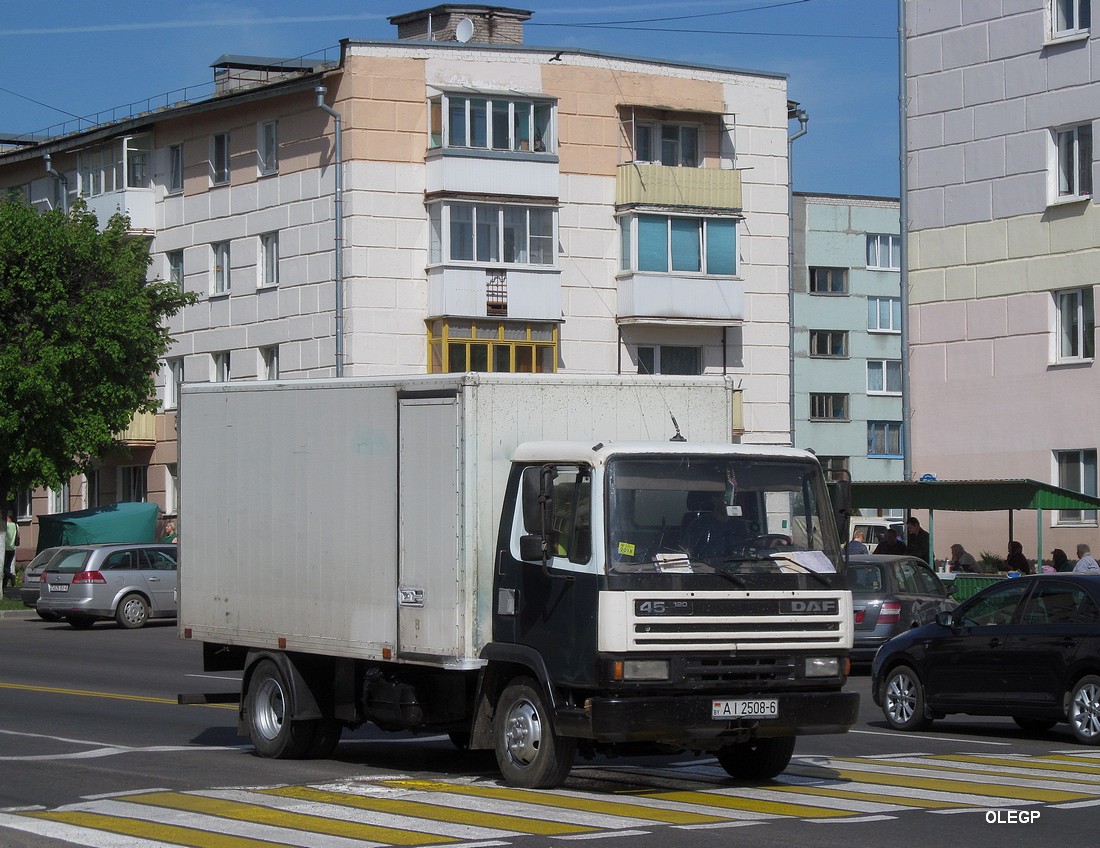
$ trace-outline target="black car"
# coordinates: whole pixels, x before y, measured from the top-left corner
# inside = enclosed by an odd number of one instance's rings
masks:
[[[955,586],[945,586],[926,563],[915,557],[904,555],[851,555],[847,569],[848,584],[853,596],[854,627],[853,631],[854,643],[850,657],[853,663],[870,663],[881,645],[900,633],[933,621],[938,613],[955,609],[958,603],[951,597]]]
[[[890,726],[898,730],[919,730],[950,713],[1011,717],[1024,731],[1039,732],[1067,720],[1076,739],[1083,744],[1100,745],[1100,575],[1066,574],[1033,575],[1000,581],[960,604],[956,611],[940,613],[934,622],[895,637],[878,651],[872,666],[872,695]]]

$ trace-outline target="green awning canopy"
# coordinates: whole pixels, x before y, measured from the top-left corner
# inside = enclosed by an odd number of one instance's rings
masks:
[[[911,482],[853,482],[851,486],[853,506],[859,508],[884,509],[914,509],[964,511],[1028,510],[1064,509],[1100,510],[1100,498],[1079,493],[1048,484],[1028,479],[1000,480],[946,480]]]

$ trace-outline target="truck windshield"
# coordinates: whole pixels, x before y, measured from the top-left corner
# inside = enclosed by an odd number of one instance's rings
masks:
[[[720,573],[730,575],[833,572],[841,558],[825,483],[819,465],[809,460],[775,458],[694,456],[678,456],[617,458],[609,462],[607,474],[609,506],[607,525],[609,568],[613,573],[636,572]]]

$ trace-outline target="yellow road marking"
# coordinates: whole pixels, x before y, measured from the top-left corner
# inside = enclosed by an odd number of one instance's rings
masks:
[[[478,826],[518,833],[553,835],[597,832],[598,828],[593,827],[527,818],[488,812],[481,812],[416,801],[388,799],[357,795],[345,792],[320,790],[309,787],[283,787],[273,789],[261,790],[259,794],[265,794],[389,813],[458,824]]]
[[[480,785],[461,785],[427,780],[397,779],[380,782],[385,785],[428,792],[442,792],[507,801],[527,803],[545,807],[563,808],[600,814],[678,824],[700,824],[724,822],[729,818],[706,815],[683,811],[660,809],[639,805],[593,800],[530,790],[514,789]]]
[[[645,793],[645,797],[684,803],[782,816],[813,817],[818,818],[848,816],[858,814],[847,810],[838,810],[801,804],[755,799],[723,794],[713,794],[706,792],[684,790],[680,791]]]
[[[1043,771],[1057,771],[1080,774],[1086,777],[1080,782],[1091,782],[1100,783],[1100,773],[1098,773],[1098,764],[1058,760],[1041,756],[1018,760],[1006,758],[956,755],[934,755],[933,759],[943,758],[961,762],[1010,768]]]
[[[57,687],[38,686],[0,682],[0,689],[68,695],[161,704],[177,706],[179,702],[175,699],[169,699],[147,696],[134,695]],[[238,706],[231,704],[198,704],[188,706],[202,706],[236,710]]]
[[[258,839],[215,833],[173,825],[159,824],[147,821],[80,811],[58,811],[27,813],[31,817],[117,834],[121,834],[194,848],[270,848],[287,844]]]
[[[401,845],[439,844],[460,841],[453,837],[381,826],[377,826],[270,808],[260,805],[173,792],[157,792],[117,798],[116,800],[203,814],[230,819],[329,835]]]

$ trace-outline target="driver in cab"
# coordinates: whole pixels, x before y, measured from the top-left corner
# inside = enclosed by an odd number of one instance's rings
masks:
[[[743,541],[749,533],[747,522],[742,518],[731,516],[725,502],[724,492],[717,491],[712,494],[710,502],[710,511],[701,515],[689,524],[684,536],[683,543],[688,553],[694,557],[702,559],[718,557],[730,554],[737,546],[738,541]]]

